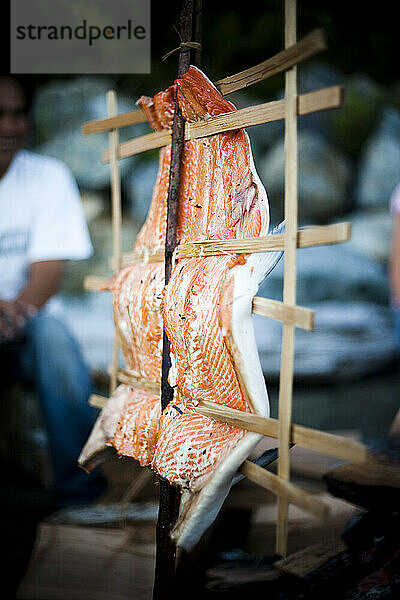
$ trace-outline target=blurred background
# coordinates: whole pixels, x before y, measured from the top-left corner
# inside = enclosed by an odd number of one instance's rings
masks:
[[[399,452],[387,442],[388,432],[399,407],[400,380],[399,357],[389,296],[388,267],[392,226],[389,199],[400,178],[400,94],[398,21],[389,2],[367,7],[365,3],[298,1],[298,39],[320,26],[327,34],[328,50],[298,66],[298,90],[302,93],[336,84],[345,86],[344,106],[338,110],[317,113],[299,118],[299,225],[352,222],[352,240],[345,244],[299,250],[297,257],[298,279],[298,304],[315,310],[315,331],[296,330],[295,373],[293,422],[330,431],[341,431],[389,453]],[[32,134],[28,145],[33,151],[61,159],[69,166],[78,182],[95,252],[89,260],[68,263],[60,297],[65,318],[80,342],[99,393],[108,394],[107,366],[111,363],[114,331],[111,294],[84,292],[83,282],[85,275],[111,276],[109,260],[112,254],[109,166],[102,163],[101,156],[108,143],[107,134],[82,136],[82,123],[107,116],[105,93],[111,88],[117,91],[119,112],[132,111],[140,94],[152,95],[169,86],[177,74],[177,52],[163,62],[161,57],[180,43],[173,26],[178,26],[181,2],[176,0],[165,3],[152,1],[152,69],[149,75],[81,76],[36,76],[31,80],[35,87]],[[203,0],[203,47],[202,68],[211,80],[217,80],[268,59],[283,48],[282,0],[218,1]],[[137,233],[146,216],[157,171],[158,151],[151,151],[120,161],[123,211],[122,251],[131,251]],[[282,220],[284,167],[282,122],[249,128],[256,167],[269,195],[272,225]],[[278,381],[280,368],[281,328],[278,322],[254,316],[260,356],[269,391],[273,415],[277,414]],[[19,422],[14,427],[30,437],[19,441],[23,461],[34,470],[46,468],[46,435],[34,401],[25,407],[25,428]],[[284,76],[278,76],[228,97],[240,108],[283,97]],[[282,298],[282,261],[261,287],[260,296]],[[143,124],[120,130],[120,141],[149,132],[149,125]],[[28,536],[23,519],[20,538],[16,538],[15,527],[11,534],[22,547]],[[18,512],[18,520],[28,513],[25,500],[24,509]],[[1,441],[6,452],[8,443],[6,437]]]
[[[298,39],[318,27],[324,27],[328,41],[328,50],[298,67],[299,94],[339,83],[345,87],[345,101],[342,109],[299,117],[299,209],[300,225],[348,220],[353,223],[352,240],[345,244],[298,251],[298,304],[315,309],[315,332],[297,330],[296,341],[294,419],[305,424],[330,429],[355,429],[372,443],[382,443],[398,406],[400,380],[397,369],[398,355],[390,307],[387,270],[392,224],[389,206],[390,195],[400,179],[400,83],[396,58],[399,54],[397,23],[391,14],[391,4],[383,2],[377,11],[349,2],[298,2]],[[169,86],[177,74],[177,52],[163,62],[161,57],[180,43],[173,27],[179,24],[180,1],[152,4],[152,70],[150,75],[80,76],[36,76],[30,149],[63,160],[70,168],[78,181],[95,251],[92,259],[69,264],[61,295],[65,316],[81,343],[97,383],[100,387],[111,359],[113,330],[111,295],[83,292],[83,280],[86,274],[109,275],[111,250],[109,166],[102,164],[101,155],[107,144],[107,134],[82,136],[81,123],[107,116],[105,94],[111,87],[117,91],[119,112],[133,110],[140,94],[152,95]],[[203,0],[203,70],[214,81],[265,60],[283,49],[282,2],[277,0],[244,2]],[[123,216],[123,251],[129,251],[147,212],[157,171],[158,150],[121,160]],[[270,198],[272,225],[282,219],[283,177],[283,123],[279,122],[249,128],[256,166]],[[280,362],[280,324],[256,317],[259,349],[274,411]],[[284,76],[278,76],[229,97],[239,108],[283,97]],[[279,299],[282,294],[282,263],[262,286],[260,294]],[[143,124],[120,130],[120,140],[150,132],[149,125]]]

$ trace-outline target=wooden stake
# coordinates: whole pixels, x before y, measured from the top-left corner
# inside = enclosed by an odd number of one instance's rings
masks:
[[[286,112],[285,117],[285,219],[286,223],[285,240],[283,303],[294,307],[296,303],[296,258],[297,236],[297,78],[296,65],[286,72],[285,89]],[[281,367],[280,374],[279,405],[279,446],[278,475],[281,479],[289,481],[290,476],[290,462],[289,449],[291,430],[292,398],[294,358],[294,344],[295,326],[284,322],[282,334]],[[288,497],[278,496],[278,514],[276,548],[277,553],[282,556],[286,556],[287,550],[288,516]],[[287,48],[296,43],[296,0],[285,0],[285,47]]]
[[[171,529],[178,517],[180,500],[180,490],[172,485],[166,480],[160,477],[160,490],[159,513],[156,532],[156,561],[153,600],[170,599],[176,595],[173,589],[173,583],[175,572],[176,546],[170,537]],[[175,98],[174,115],[172,131],[171,156],[167,202],[167,219],[165,249],[165,285],[167,285],[172,271],[173,261],[173,255],[176,245],[176,238],[180,185],[180,179],[181,159],[184,147],[185,133],[185,122],[179,108],[177,92]],[[161,396],[161,406],[163,411],[173,399],[174,391],[168,383],[168,374],[171,366],[170,349],[170,344],[164,329],[163,338]],[[180,22],[180,33],[182,42],[191,41],[193,26],[193,0],[183,0]],[[181,45],[179,53],[178,77],[182,76],[190,66],[190,47]],[[199,26],[194,27],[199,32]]]
[[[112,129],[109,134],[111,182],[112,225],[113,253],[113,265],[115,273],[119,271],[121,262],[121,242],[120,238],[121,232],[121,198],[120,175],[118,159],[119,137],[118,129]],[[117,384],[117,375],[119,352],[119,343],[117,334],[115,331],[113,343],[112,369],[110,383],[110,395],[115,391]],[[109,118],[117,116],[117,100],[115,90],[110,90],[107,94],[107,105]]]

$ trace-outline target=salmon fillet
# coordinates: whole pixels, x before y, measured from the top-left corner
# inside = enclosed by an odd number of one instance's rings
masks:
[[[173,536],[179,545],[187,549],[193,546],[214,518],[229,490],[233,474],[262,437],[199,415],[194,411],[193,402],[207,400],[244,411],[269,415],[268,397],[260,364],[251,321],[252,300],[262,279],[277,261],[281,253],[244,256],[231,255],[178,260],[164,291],[164,264],[136,265],[123,270],[113,281],[115,322],[127,366],[138,376],[159,381],[161,376],[162,325],[170,341],[172,366],[168,379],[175,390],[175,399],[161,415],[159,397],[136,389],[133,400],[120,411],[111,442],[120,454],[133,457],[143,465],[149,465],[162,476],[185,490],[179,518]],[[269,224],[268,198],[254,168],[249,140],[245,131],[241,129],[185,142],[182,159],[177,236],[178,244],[207,239],[235,239],[267,235]],[[154,129],[171,128],[173,118],[175,88],[183,116],[188,123],[236,110],[234,105],[226,100],[198,68],[191,68],[169,88],[151,98],[142,96],[138,102]],[[137,238],[135,249],[142,250],[164,245],[171,148],[167,146],[160,151],[159,169],[147,218]]]

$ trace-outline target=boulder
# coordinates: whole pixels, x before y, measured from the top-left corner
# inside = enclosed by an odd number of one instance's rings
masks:
[[[360,161],[356,193],[356,198],[360,206],[368,208],[380,208],[387,207],[392,192],[400,180],[400,113],[392,107],[385,107],[382,111],[381,117],[375,130],[368,139]]]
[[[354,380],[377,372],[391,364],[400,357],[394,334],[394,328],[391,311],[388,307],[367,303],[326,301],[308,306],[315,311],[315,328],[312,332],[296,329],[294,375],[296,379],[311,381],[317,383],[335,383]],[[255,315],[254,314],[256,338],[263,370],[267,380],[274,381],[279,378],[281,351],[281,323]]]
[[[134,166],[127,175],[123,183],[123,190],[128,203],[130,214],[139,224],[145,221],[152,198],[153,188],[156,180],[158,169],[158,160],[155,156],[153,160],[142,161]]]
[[[351,172],[351,167],[347,158],[336,150],[322,135],[314,130],[299,131],[298,140],[299,172],[298,188],[299,198],[299,219],[305,221],[326,222],[337,215],[346,211],[349,206],[348,190]],[[271,148],[259,165],[260,176],[267,190],[273,207],[282,206],[282,201],[284,190],[284,141],[282,137]],[[281,214],[277,208],[277,215]]]
[[[112,361],[114,331],[113,312],[113,295],[109,292],[93,292],[77,296],[61,295],[60,300],[63,318],[80,345],[86,362],[92,371],[106,372]]]
[[[393,221],[392,215],[387,208],[379,210],[369,210],[359,211],[346,217],[352,224],[352,232],[351,239],[346,246],[350,249],[354,249],[356,252],[382,264],[386,265],[388,260],[390,251]]]
[[[344,87],[344,104],[339,110],[329,111],[324,111],[329,117],[329,138],[338,148],[353,158],[357,159],[374,127],[379,117],[379,111],[385,100],[385,91],[365,73],[356,73],[345,78],[340,82]]]
[[[339,302],[372,303],[387,305],[389,296],[389,288],[386,270],[383,266],[367,257],[360,254],[347,244],[338,244],[318,247],[304,248],[297,251],[297,301],[299,305],[307,306],[312,303],[329,300],[334,300]],[[282,259],[260,287],[259,295],[277,299],[282,299],[283,279],[283,261]]]
[[[108,132],[84,136],[81,130],[82,124],[87,121],[105,118],[107,115],[106,92],[116,86],[110,78],[81,76],[67,81],[54,80],[41,87],[35,98],[33,111],[36,139],[35,151],[61,159],[70,168],[81,187],[92,190],[104,188],[109,185],[110,177],[109,165],[102,162],[102,153],[108,145]],[[118,113],[135,110],[135,102],[118,93]],[[144,131],[142,126],[124,128],[120,130],[120,142]],[[134,163],[135,157],[131,157],[120,162],[121,177],[124,177]]]

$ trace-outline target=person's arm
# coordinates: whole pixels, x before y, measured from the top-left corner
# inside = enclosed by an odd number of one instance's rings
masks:
[[[30,266],[28,282],[19,295],[17,299],[19,301],[32,306],[37,309],[41,308],[47,301],[52,296],[57,292],[62,278],[65,261],[61,260],[51,260],[49,261],[43,261],[32,263]]]
[[[41,308],[51,296],[55,294],[59,287],[61,280],[65,261],[61,260],[33,262],[30,266],[28,282],[19,294],[18,298],[12,301],[0,300],[0,336],[9,340],[15,338],[23,327],[28,317],[33,315],[37,309]]]
[[[396,213],[394,220],[389,269],[389,275],[391,291],[391,297],[392,303],[395,307],[400,308],[400,214]]]

